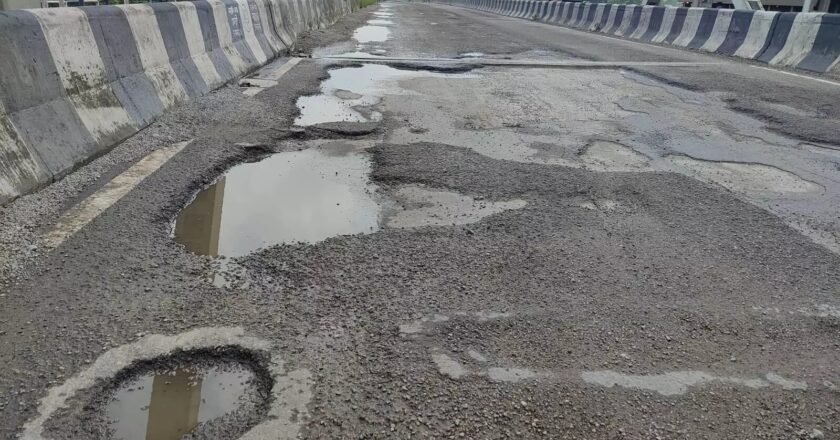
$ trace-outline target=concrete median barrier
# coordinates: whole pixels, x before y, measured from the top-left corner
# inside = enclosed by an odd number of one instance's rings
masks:
[[[795,68],[813,72],[840,75],[840,14],[810,13],[782,13],[758,11],[627,5],[596,3],[551,1],[517,0],[490,2],[479,0],[435,0],[441,3],[472,8],[514,17],[534,19],[549,23],[645,42],[670,45],[753,60],[773,65]]]
[[[32,191],[59,178],[145,127],[167,110],[202,95],[257,68],[290,48],[301,32],[330,24],[356,7],[356,0],[200,0],[192,2],[162,3],[143,5],[42,9],[0,12],[0,180],[0,204]]]

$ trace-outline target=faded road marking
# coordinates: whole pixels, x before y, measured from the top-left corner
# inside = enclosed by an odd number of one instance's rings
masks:
[[[616,69],[630,67],[662,67],[687,68],[709,66],[714,66],[722,64],[717,62],[665,62],[643,61],[581,61],[577,60],[565,61],[509,60],[505,59],[461,58],[412,58],[390,57],[379,57],[373,58],[336,55],[338,56],[327,56],[315,58],[328,61],[357,61],[362,60],[367,63],[388,64],[418,64],[441,63],[469,64],[493,67],[519,67],[548,68],[583,69]]]
[[[793,76],[801,79],[805,79],[827,84],[827,85],[840,86],[840,82],[824,79],[818,78],[811,76],[794,73],[783,70],[775,69],[767,67],[759,66],[752,66],[752,67],[777,73]]]
[[[57,247],[114,204],[127,194],[147,177],[157,170],[171,158],[193,141],[191,140],[182,142],[163,148],[155,150],[109,182],[98,191],[81,202],[62,215],[53,229],[43,237],[46,246],[52,248]]]
[[[581,377],[585,382],[609,388],[616,386],[653,391],[665,396],[680,395],[686,393],[689,387],[699,386],[715,382],[733,384],[755,389],[768,387],[774,385],[786,390],[807,390],[807,383],[786,379],[774,373],[769,373],[763,378],[744,378],[725,376],[717,376],[701,371],[680,371],[651,375],[628,375],[608,370],[603,371],[589,371],[581,373]]]
[[[268,67],[256,73],[260,77],[246,78],[240,81],[240,85],[247,82],[252,85],[243,89],[243,94],[250,96],[254,96],[266,89],[276,85],[281,77],[287,73],[303,59],[301,58],[291,58],[279,68],[275,69]]]

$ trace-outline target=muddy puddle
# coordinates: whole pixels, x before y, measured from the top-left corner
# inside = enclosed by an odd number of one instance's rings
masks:
[[[231,362],[209,367],[184,367],[172,369],[147,371],[124,382],[114,393],[105,411],[113,439],[126,440],[176,440],[193,431],[201,424],[221,418],[240,409],[245,403],[259,400],[254,371],[241,364]]]
[[[214,184],[200,192],[196,197],[177,217],[174,230],[174,239],[193,252],[204,255],[237,257],[245,255],[257,249],[277,244],[300,242],[316,243],[332,236],[372,232],[379,229],[379,207],[373,196],[374,188],[368,180],[371,165],[367,156],[359,154],[337,154],[328,149],[311,148],[306,150],[274,154],[258,162],[248,163],[233,167]]]
[[[298,99],[297,104],[301,115],[294,121],[297,126],[308,126],[322,123],[341,122],[379,122],[382,118],[382,114],[373,108],[386,95],[409,95],[417,93],[400,88],[398,81],[423,77],[448,78],[470,77],[470,74],[446,74],[420,70],[403,70],[384,65],[366,64],[359,67],[338,68],[329,71],[330,77],[321,84],[321,94],[313,96],[305,96]]]

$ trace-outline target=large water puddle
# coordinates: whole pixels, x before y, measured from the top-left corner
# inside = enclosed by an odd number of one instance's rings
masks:
[[[418,70],[403,70],[384,65],[374,64],[366,64],[359,67],[338,68],[330,71],[330,78],[321,84],[321,94],[313,96],[305,96],[298,99],[297,104],[301,114],[295,121],[295,125],[304,126],[334,122],[379,122],[383,116],[373,108],[386,95],[411,95],[417,93],[401,88],[398,83],[401,80],[424,77],[468,78],[474,76],[469,74],[447,74]],[[351,92],[355,95],[348,95],[343,92]],[[344,94],[337,97],[336,92]]]
[[[366,25],[368,26],[363,26],[355,30],[352,38],[360,43],[383,42],[389,38],[390,34],[390,30],[386,26]]]
[[[378,230],[380,209],[373,197],[374,188],[369,182],[370,163],[367,156],[359,154],[341,154],[329,149],[311,148],[306,150],[274,154],[258,162],[242,164],[232,168],[214,184],[200,192],[196,197],[177,217],[174,230],[175,239],[191,251],[204,255],[238,257],[267,246],[284,243],[303,242],[314,243],[333,236],[372,232]]]
[[[211,367],[186,367],[167,370],[149,371],[125,382],[116,390],[106,409],[106,415],[115,439],[126,440],[178,440],[195,429],[200,424],[222,417],[239,409],[245,401],[253,401],[259,397],[253,371],[239,364],[228,363]]]

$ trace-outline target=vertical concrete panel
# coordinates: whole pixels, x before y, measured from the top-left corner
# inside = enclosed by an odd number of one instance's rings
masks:
[[[237,71],[232,65],[224,51],[220,41],[215,19],[213,6],[207,0],[198,0],[190,3],[194,6],[195,11],[201,30],[202,38],[207,56],[211,61],[222,82],[228,81],[237,75]]]
[[[705,43],[699,48],[702,50],[712,52],[716,52],[723,43],[727,37],[733,16],[734,10],[720,10],[714,22],[713,27],[709,36]]]
[[[622,25],[627,5],[620,5],[614,8],[615,12],[611,16],[611,21],[608,27],[604,28],[604,33],[611,34],[615,33]]]
[[[673,42],[681,35],[685,22],[686,18],[688,14],[688,10],[684,8],[678,8],[675,12],[675,14],[672,25],[670,31],[666,37],[663,42],[667,44],[674,44]]]
[[[698,49],[705,44],[708,40],[714,27],[719,11],[718,9],[703,9],[701,19],[694,37],[687,46],[688,47],[694,49]]]
[[[596,31],[600,30],[602,21],[603,19],[605,10],[608,10],[608,4],[603,3],[599,3],[596,8],[594,17],[588,29],[591,31]]]
[[[205,43],[205,36],[199,18],[196,5],[190,2],[176,2],[171,4],[175,6],[180,17],[188,53],[202,80],[210,90],[224,83],[223,78],[216,68],[215,64],[209,55],[214,50]]]
[[[629,5],[626,7],[621,26],[620,25],[613,35],[620,36],[625,36],[631,31],[632,27],[638,24],[639,19],[641,11],[641,6]]]
[[[562,10],[563,4],[558,1],[551,1],[550,14],[548,21],[552,23],[556,23],[559,19],[560,14]]]
[[[186,102],[189,97],[169,62],[169,57],[153,9],[145,5],[131,5],[123,7],[129,26],[132,35],[137,44],[143,69],[153,85],[164,109]]]
[[[106,75],[115,94],[138,127],[146,126],[163,112],[163,106],[152,83],[144,72],[137,45],[133,38],[126,38],[129,25],[125,15],[121,9],[115,6],[104,6],[95,8],[80,8],[87,16],[99,51],[106,69]]]
[[[542,1],[541,4],[540,10],[538,14],[538,18],[542,21],[548,20],[547,19],[549,15],[549,7],[552,3],[548,1]]]
[[[518,6],[515,13],[514,17],[518,18],[522,18],[525,14],[528,4],[528,0],[521,0],[518,2]]]
[[[259,64],[259,58],[252,51],[245,38],[245,33],[243,27],[240,6],[233,0],[221,0],[225,7],[224,11],[227,23],[226,27],[229,29],[229,34],[232,40],[232,44],[236,51],[244,62],[244,68],[243,73],[249,71],[250,67]]]
[[[294,32],[289,23],[290,23],[291,14],[288,9],[288,3],[284,0],[271,0],[271,9],[275,31],[281,40],[287,48],[293,47],[295,40],[293,32]]]
[[[641,41],[650,42],[658,34],[662,26],[665,13],[668,8],[662,7],[654,7],[650,13],[650,17],[648,21],[647,29],[640,37]]]
[[[686,47],[694,40],[703,17],[704,9],[695,8],[691,8],[686,11],[685,19],[678,37],[670,44],[678,46]]]
[[[271,52],[266,53],[267,47],[263,46],[256,34],[252,15],[249,4],[249,0],[234,0],[239,10],[239,14],[243,36],[244,40],[254,56],[257,64],[262,64],[271,58]]]
[[[642,6],[639,19],[637,25],[634,27],[631,26],[632,32],[629,36],[629,38],[634,39],[640,39],[648,30],[650,23],[651,18],[651,14],[655,7],[653,6]]]
[[[24,142],[17,130],[7,116],[2,106],[0,104],[0,205],[1,205],[50,181],[52,177],[35,153]]]
[[[769,63],[773,65],[796,66],[809,54],[813,48],[820,26],[822,19],[823,13],[801,13],[796,15],[793,24],[783,47],[775,57],[773,57]]]
[[[827,72],[835,65],[840,57],[840,14],[827,14],[822,16],[822,20],[816,35],[813,46],[810,52],[797,66],[798,68],[817,72]]]
[[[758,60],[768,63],[780,53],[786,44],[789,35],[792,29],[797,13],[779,13],[773,23],[767,37],[767,42],[758,56]]]
[[[100,150],[102,145],[109,145],[130,136],[136,131],[137,127],[110,86],[106,73],[106,69],[86,15],[80,8],[58,9],[60,8],[31,10],[41,25],[65,93],[72,103],[84,126],[95,140],[89,147],[91,155]]]
[[[748,35],[753,19],[756,15],[755,11],[735,10],[732,15],[726,37],[721,45],[717,48],[716,52],[725,55],[734,55],[744,43]]]
[[[585,15],[586,15],[585,21],[581,27],[584,27],[588,29],[591,24],[592,24],[599,5],[595,4],[589,4],[589,7]]]
[[[599,27],[598,32],[605,32],[610,26],[615,17],[616,9],[616,5],[611,4],[607,4],[604,11]]]
[[[662,23],[658,32],[651,40],[651,42],[656,43],[661,43],[665,41],[670,32],[675,20],[676,13],[678,9],[673,7],[664,7],[664,13],[662,19]]]
[[[170,65],[184,89],[192,99],[207,93],[210,89],[203,79],[197,67],[192,59],[178,8],[172,3],[156,3],[150,5],[155,15]]]
[[[16,129],[5,128],[6,136],[19,138],[19,143],[28,146],[29,156],[40,160],[45,170],[51,177],[64,174],[75,164],[85,159],[89,148],[94,142],[93,137],[87,131],[66,94],[41,25],[30,11],[14,11],[0,14],[0,71],[0,101],[7,115],[8,126]],[[8,145],[10,149],[20,151],[20,147]]]
[[[248,11],[250,27],[250,31],[253,35],[254,40],[256,40],[265,55],[267,60],[275,57],[277,51],[266,36],[266,27],[262,15],[258,0],[246,0],[240,4]],[[317,17],[312,20],[313,24],[313,28],[317,28]]]
[[[519,18],[523,18],[525,15],[529,4],[529,0],[521,0],[519,3],[519,7],[517,11],[516,17]]]
[[[590,5],[589,3],[581,4],[577,11],[573,22],[571,25],[578,28],[583,21],[586,13]]]
[[[771,41],[770,34],[779,18],[779,13],[774,12],[756,11],[751,21],[750,26],[744,41],[740,47],[735,51],[734,55],[742,58],[757,59],[765,50],[769,45]]]
[[[517,18],[522,18],[523,15],[525,15],[525,9],[528,5],[528,1],[526,0],[519,0],[517,3],[516,7],[516,11],[513,16]]]
[[[562,24],[568,24],[579,6],[579,3],[566,3],[564,8],[563,15]]]
[[[221,49],[232,68],[236,76],[240,75],[248,71],[248,65],[249,59],[245,58],[240,52],[234,40],[233,31],[230,26],[230,21],[227,12],[227,6],[221,0],[207,0],[212,9],[214,22]]]
[[[261,21],[263,25],[263,34],[270,45],[275,55],[287,49],[286,44],[281,40],[274,27],[273,13],[271,7],[271,0],[258,0],[257,4],[259,11]]]

